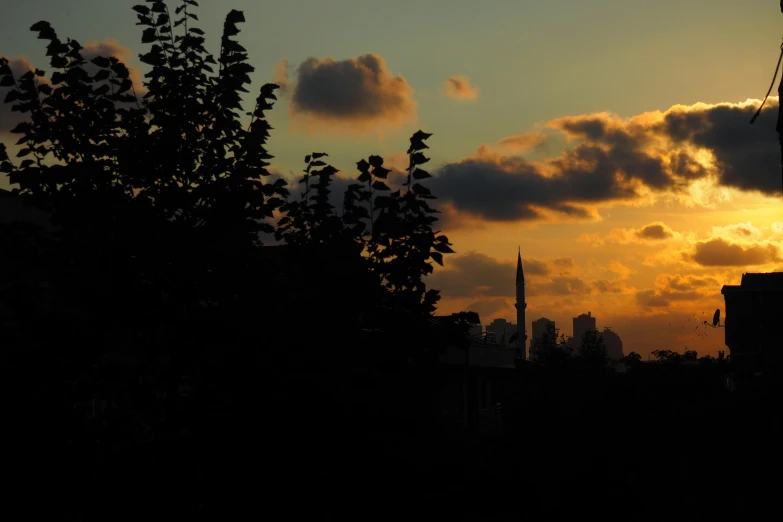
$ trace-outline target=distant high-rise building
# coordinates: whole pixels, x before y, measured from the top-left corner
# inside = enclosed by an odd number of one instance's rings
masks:
[[[542,317],[532,322],[531,326],[531,330],[532,334],[531,343],[539,339],[547,333],[548,326],[550,325],[555,329],[555,321],[549,319]]]
[[[504,319],[494,319],[491,323],[485,326],[486,332],[494,337],[495,343],[504,346],[510,346],[510,338],[518,332],[518,327],[519,326]]]
[[[609,327],[604,327],[603,331],[600,334],[607,351],[607,355],[614,360],[619,360],[624,357],[623,348],[623,344],[620,336]]]
[[[592,316],[590,310],[586,314],[582,314],[577,317],[573,318],[573,339],[577,346],[581,345],[582,338],[587,331],[597,331],[596,324],[596,318]]]
[[[536,360],[536,355],[534,349],[535,346],[541,343],[548,334],[550,325],[553,330],[555,327],[555,321],[542,317],[532,322],[531,327],[531,340],[529,350],[529,356],[530,360]]]

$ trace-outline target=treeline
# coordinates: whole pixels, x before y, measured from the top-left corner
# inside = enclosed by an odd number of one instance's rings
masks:
[[[2,366],[6,396],[18,397],[8,415],[19,417],[18,439],[39,449],[35,462],[70,470],[94,486],[115,470],[157,462],[165,448],[225,445],[237,434],[260,436],[258,411],[267,420],[295,409],[311,423],[371,410],[409,420],[418,416],[415,396],[444,341],[429,320],[440,297],[437,290],[427,288],[423,278],[452,251],[448,238],[435,229],[435,197],[425,185],[428,134],[418,130],[410,139],[409,164],[401,187],[390,187],[383,158],[374,154],[356,163],[356,179],[345,191],[342,208],[332,208],[329,194],[337,171],[322,152],[308,153],[296,196],[289,192],[285,181],[270,175],[267,142],[271,128],[265,116],[275,100],[276,84],[263,85],[250,112],[240,103],[253,71],[246,49],[236,40],[244,14],[233,10],[226,16],[217,57],[206,51],[193,0],[183,0],[171,10],[165,1],[150,1],[133,7],[149,51],[139,57],[149,67],[140,93],[125,65],[114,56],[85,57],[79,41],[60,38],[48,21],[30,27],[45,42],[51,75],[40,69],[14,76],[7,58],[0,59],[0,86],[8,90],[3,101],[27,117],[11,131],[19,148],[13,159],[0,143],[0,171],[8,176],[14,197],[46,214],[49,226],[4,222],[0,231],[0,278],[4,331]],[[179,463],[193,481],[214,463]],[[265,246],[263,239],[273,235],[282,246]]]

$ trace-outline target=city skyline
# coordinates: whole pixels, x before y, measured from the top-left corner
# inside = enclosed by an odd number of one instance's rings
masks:
[[[442,293],[438,314],[473,309],[488,319],[515,317],[513,277],[519,244],[526,273],[527,318],[546,316],[561,325],[585,310],[601,310],[601,317],[622,335],[627,346],[645,356],[654,349],[691,350],[714,355],[725,348],[722,330],[693,340],[683,326],[724,306],[720,290],[724,284],[737,284],[743,272],[775,271],[783,267],[783,218],[780,213],[779,154],[775,125],[776,97],[771,97],[755,126],[748,123],[769,83],[779,48],[778,21],[768,2],[711,1],[709,10],[695,3],[604,0],[593,2],[486,2],[477,10],[474,2],[309,2],[261,3],[239,0],[227,5],[201,3],[198,25],[208,34],[206,45],[214,54],[227,8],[242,10],[247,21],[240,36],[254,67],[252,91],[273,79],[284,88],[268,120],[276,130],[269,142],[273,172],[292,181],[300,170],[305,153],[324,150],[343,179],[356,177],[355,163],[372,150],[399,174],[409,135],[418,128],[430,133],[432,188],[443,214],[441,224],[457,251],[427,281]],[[18,72],[33,65],[51,73],[44,45],[28,27],[42,19],[50,22],[62,37],[77,38],[89,52],[113,54],[131,66],[131,77],[140,90],[147,68],[137,57],[148,50],[132,20],[131,2],[31,0],[14,7],[14,16],[0,20],[3,43],[0,54],[9,57]],[[0,106],[0,138],[13,155],[19,150],[8,131],[19,116]],[[9,188],[7,177],[1,177],[0,188]]]

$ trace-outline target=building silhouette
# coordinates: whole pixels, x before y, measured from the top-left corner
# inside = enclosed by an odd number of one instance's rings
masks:
[[[542,317],[532,322],[531,326],[531,330],[532,336],[531,343],[534,341],[539,339],[547,333],[548,327],[550,324],[552,328],[555,328],[555,321],[549,319],[544,317]]]
[[[527,337],[525,329],[525,314],[526,304],[525,299],[524,276],[521,257],[521,249],[518,252],[518,259],[516,275],[516,300],[515,307],[517,311],[517,315],[518,335],[516,340],[519,357],[523,360],[527,359],[526,343]]]
[[[783,272],[774,273],[744,273],[740,285],[724,285],[721,290],[725,301],[725,343],[729,350],[732,363],[740,372],[757,372],[778,367],[783,363],[783,355],[779,349],[780,341],[780,319],[783,314]]]
[[[556,332],[555,321],[549,319],[544,317],[542,317],[532,322],[531,327],[531,338],[529,355],[530,360],[534,360],[536,357],[534,353],[534,347],[542,341],[550,332],[549,326],[551,325],[552,332]],[[554,333],[555,337],[556,333]]]
[[[613,360],[619,360],[624,357],[623,344],[620,336],[609,327],[604,327],[604,328],[600,335],[603,340],[603,343],[606,348],[608,357]]]
[[[573,338],[577,345],[580,344],[585,333],[589,331],[597,331],[596,322],[596,318],[592,316],[590,310],[586,314],[582,314],[574,318],[573,319]]]
[[[492,320],[493,322],[485,326],[488,340],[494,339],[494,343],[504,346],[510,347],[512,344],[511,339],[518,331],[518,325],[510,322],[505,319],[500,318]]]

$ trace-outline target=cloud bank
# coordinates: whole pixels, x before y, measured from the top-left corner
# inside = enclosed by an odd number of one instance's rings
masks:
[[[634,203],[655,195],[675,194],[684,197],[699,183],[773,196],[780,194],[780,151],[774,126],[778,100],[770,100],[756,125],[748,125],[759,101],[749,100],[741,103],[677,105],[664,112],[650,112],[626,119],[607,113],[562,117],[546,122],[546,127],[567,139],[567,145],[560,155],[540,161],[531,161],[497,147],[483,148],[470,157],[441,165],[431,184],[434,193],[451,204],[456,210],[484,220],[499,222],[561,218],[576,220],[597,219],[599,207],[620,203]],[[499,142],[530,144],[529,138],[510,137]]]

